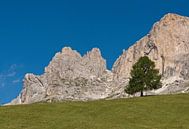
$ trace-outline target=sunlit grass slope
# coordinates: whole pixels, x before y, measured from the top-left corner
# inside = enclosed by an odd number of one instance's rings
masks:
[[[153,96],[138,98],[127,99],[111,100],[104,100],[89,102],[68,102],[47,104],[47,103],[27,105],[14,106],[0,107],[0,129],[189,129],[189,94],[178,94],[180,95],[158,96]]]

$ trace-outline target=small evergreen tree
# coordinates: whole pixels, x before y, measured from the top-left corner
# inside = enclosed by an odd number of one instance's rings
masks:
[[[152,61],[146,56],[145,56],[143,57],[142,57],[134,64],[132,69],[131,72],[131,78],[129,80],[129,85],[126,87],[125,92],[132,95],[138,92],[141,92],[141,96],[143,96],[143,91],[148,90],[157,89],[161,87],[161,81],[160,83],[161,77],[160,73],[159,75],[159,70],[155,69],[155,63]]]

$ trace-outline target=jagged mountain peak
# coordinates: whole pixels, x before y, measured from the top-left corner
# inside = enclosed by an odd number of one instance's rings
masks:
[[[142,38],[133,45],[118,58],[113,67],[114,76],[115,76],[121,79],[124,78],[129,78],[131,69],[133,64],[142,56],[146,55],[150,57],[153,61],[155,61],[157,67],[166,79],[167,78],[174,77],[178,79],[182,79],[187,77],[189,80],[189,77],[187,73],[189,73],[189,70],[185,69],[185,65],[187,66],[187,61],[186,64],[182,64],[184,58],[188,57],[189,51],[189,18],[175,14],[170,13],[168,14],[167,14],[156,23],[153,25],[152,29],[148,35]],[[187,71],[185,71],[185,75],[182,74],[184,69]]]
[[[184,26],[186,28],[189,24],[189,17],[183,16],[177,14],[171,13],[167,13],[169,14],[164,15],[159,21],[154,24],[149,34],[149,36],[153,35],[157,33],[162,30],[172,30],[176,29],[181,30]],[[176,31],[178,30],[174,30]]]
[[[70,47],[63,47],[61,53],[58,52],[57,54],[61,54],[65,56],[66,55],[70,56],[75,55],[81,56],[81,54],[75,50]],[[101,52],[99,48],[93,48],[85,54],[84,55],[83,57],[87,56],[100,57],[102,58]]]
[[[91,48],[93,49],[89,52],[94,53],[96,53],[101,55],[101,52],[99,48]]]
[[[106,60],[102,56],[100,51],[98,48],[94,48],[83,56],[75,50],[70,47],[64,47],[61,52],[56,53],[49,65],[45,69],[45,74],[38,76],[32,74],[28,74],[25,76],[23,89],[19,96],[10,104],[21,104],[32,103],[42,101],[46,101],[79,100],[89,100],[109,98],[116,98],[121,96],[128,97],[124,92],[125,86],[127,85],[131,70],[133,65],[140,57],[145,55],[155,62],[157,68],[162,75],[163,88],[156,91],[150,92],[147,94],[164,94],[185,92],[189,92],[189,86],[184,84],[189,80],[189,18],[170,13],[167,14],[156,23],[154,25],[149,33],[131,46],[117,59],[112,68],[112,72],[107,70],[106,65]]]
[[[165,26],[170,24],[174,24],[174,22],[182,21],[189,20],[189,18],[184,16],[179,15],[174,13],[169,13],[167,14],[166,14],[161,18],[159,22],[158,21],[155,25],[157,24],[158,25],[157,23],[159,23],[159,25],[163,25],[162,24]]]
[[[180,14],[172,13],[168,13],[166,14],[162,17],[160,21],[169,21],[179,19],[187,18],[187,17],[179,15]]]
[[[103,59],[104,60],[101,54],[101,52],[99,48],[92,48],[91,50],[86,53],[83,57],[86,58],[86,57],[91,58],[96,58]]]
[[[67,47],[63,47],[62,49],[62,53],[65,53],[69,51],[73,51],[71,47],[65,46]]]
[[[70,47],[65,47],[61,49],[63,50],[62,51],[61,54],[65,56],[65,55],[70,56],[76,56],[77,58],[77,56],[80,57],[81,57],[80,53],[75,50],[74,50]]]

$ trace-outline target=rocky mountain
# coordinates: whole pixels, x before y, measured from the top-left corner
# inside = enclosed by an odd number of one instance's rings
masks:
[[[155,91],[148,91],[148,94],[165,94],[172,93],[189,92],[189,29],[189,18],[173,14],[167,14],[158,22],[154,24],[149,34],[138,41],[121,55],[116,61],[113,66],[112,71],[107,70],[106,65],[106,61],[102,58],[100,50],[95,48],[82,57],[78,52],[68,47],[63,48],[62,52],[56,53],[49,65],[46,67],[43,75],[25,74],[23,89],[18,97],[9,104],[25,104],[43,101],[49,101],[76,100],[91,100],[107,98],[128,97],[124,92],[124,88],[127,84],[133,64],[142,56],[146,55],[155,62],[157,68],[159,69],[162,76],[163,87]]]
[[[111,92],[110,82],[112,81],[113,76],[111,72],[107,70],[106,65],[106,61],[102,58],[101,53],[99,49],[95,48],[82,57],[77,51],[73,50],[69,47],[62,48],[62,52],[56,53],[49,65],[45,68],[45,72],[43,75],[39,76],[32,74],[26,74],[24,80],[24,86],[22,91],[18,98],[11,103],[19,103],[23,104],[32,103],[40,101],[48,101],[73,100],[92,100],[104,98],[108,97]]]
[[[176,14],[167,14],[158,22],[154,24],[149,34],[138,41],[126,51],[124,51],[122,55],[118,58],[113,67],[112,71],[115,79],[120,80],[126,80],[129,78],[130,70],[132,69],[132,65],[142,56],[146,55],[155,62],[156,66],[160,71],[163,77],[163,83],[164,85],[162,89],[155,92],[159,93],[173,93],[183,91],[187,91],[189,90],[187,85],[181,88],[180,84],[188,81],[189,79],[189,18],[187,17],[180,16]],[[171,86],[173,88],[167,88]]]

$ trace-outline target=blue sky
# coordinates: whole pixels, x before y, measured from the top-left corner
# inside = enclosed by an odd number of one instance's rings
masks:
[[[185,0],[11,0],[1,0],[0,3],[0,76],[0,103],[7,103],[18,95],[22,87],[22,80],[25,74],[28,73],[42,74],[45,66],[47,66],[49,62],[56,52],[60,51],[63,46],[71,46],[72,48],[77,50],[82,54],[94,47],[100,48],[103,56],[107,61],[108,68],[111,69],[112,65],[116,59],[122,52],[122,50],[127,48],[148,33],[154,22],[158,21],[162,16],[169,12],[187,16],[189,16],[189,1]]]

